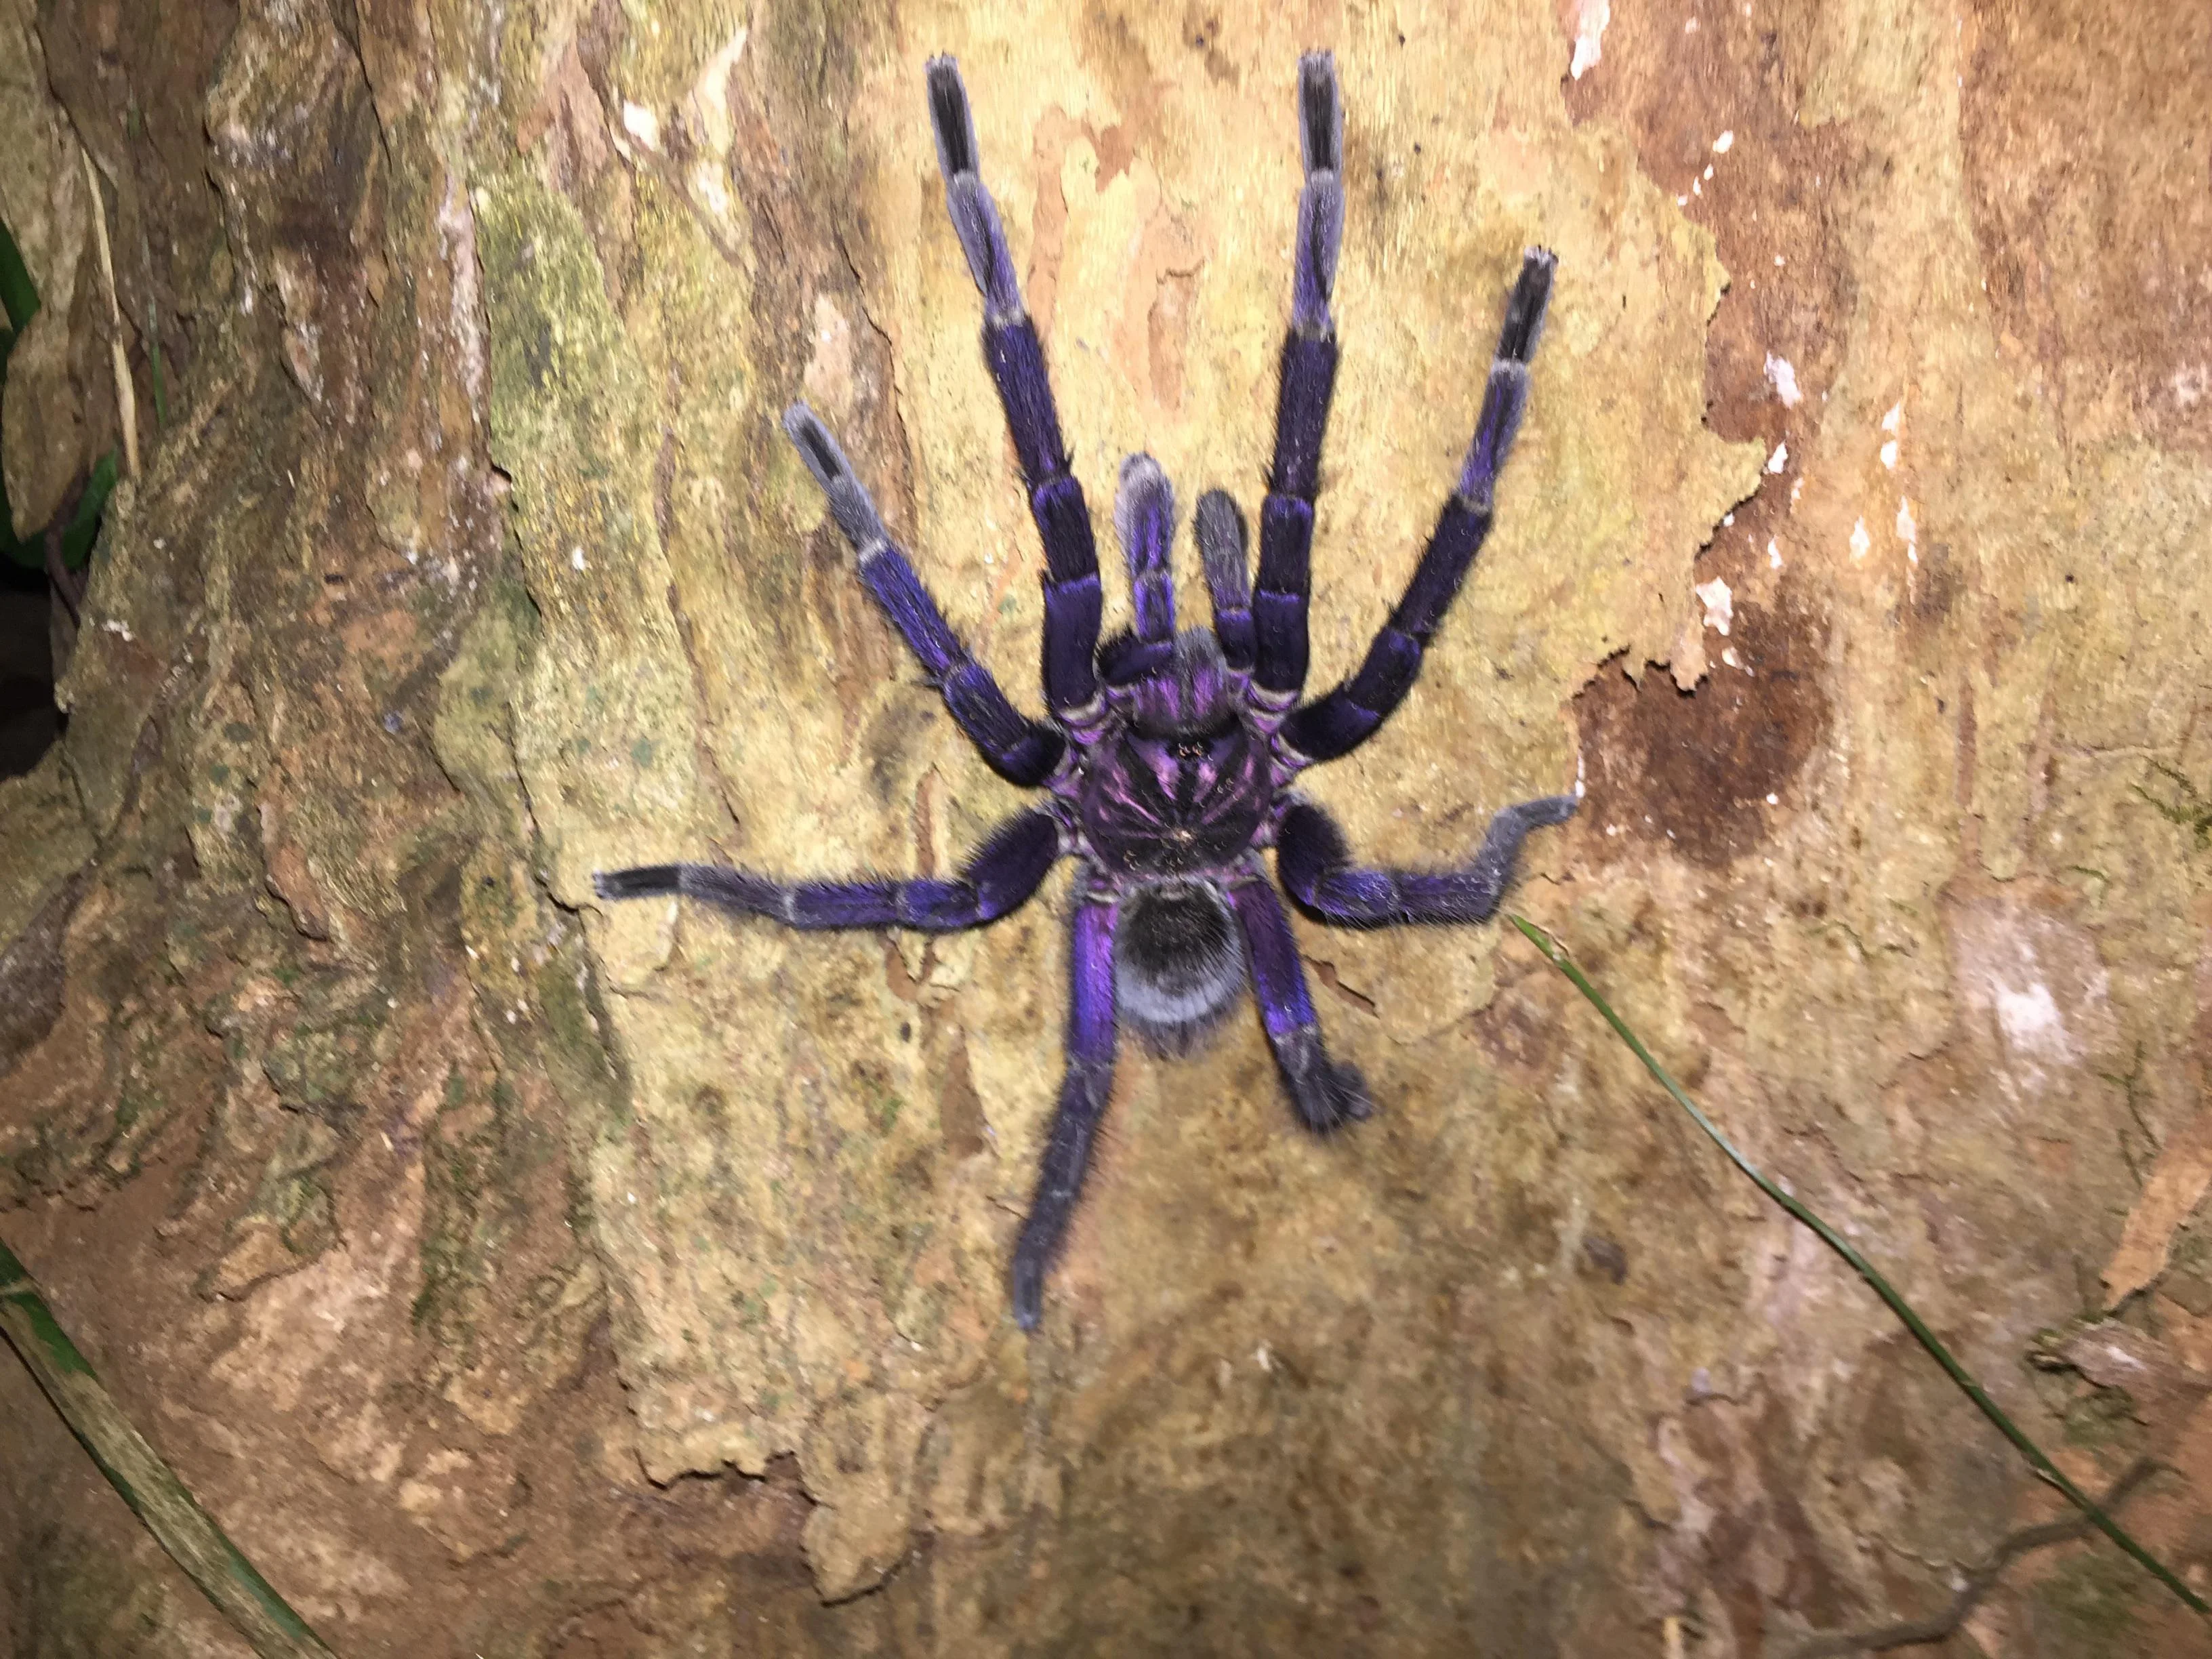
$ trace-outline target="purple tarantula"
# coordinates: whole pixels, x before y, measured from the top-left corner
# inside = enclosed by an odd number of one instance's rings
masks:
[[[1574,796],[1545,797],[1499,810],[1471,862],[1433,873],[1354,867],[1338,826],[1288,787],[1304,768],[1349,754],[1378,730],[1405,696],[1492,523],[1493,486],[1520,422],[1555,261],[1543,250],[1528,252],[1510,297],[1470,450],[1408,587],[1353,676],[1304,703],[1310,556],[1322,446],[1339,355],[1329,303],[1342,233],[1341,115],[1333,56],[1317,52],[1300,60],[1298,98],[1303,163],[1291,327],[1282,350],[1273,463],[1261,512],[1256,588],[1247,577],[1245,522],[1231,497],[1217,489],[1200,499],[1194,524],[1214,623],[1176,631],[1170,556],[1176,521],[1169,480],[1149,455],[1121,465],[1114,518],[1134,592],[1135,629],[1101,642],[1102,591],[1091,521],[1061,435],[1038,334],[1024,307],[994,204],[981,179],[968,94],[952,58],[928,64],[928,98],[951,216],[984,305],[983,350],[1005,412],[1045,554],[1042,678],[1049,720],[1023,715],[949,627],[832,436],[810,409],[794,404],[783,421],[857,557],[860,577],[923,665],[957,724],[1001,777],[1049,795],[1000,827],[955,879],[786,882],[728,867],[677,863],[598,873],[602,899],[684,894],[799,929],[975,927],[1028,901],[1061,856],[1077,859],[1066,1070],[1033,1202],[1012,1255],[1012,1310],[1025,1329],[1040,1321],[1043,1279],[1066,1232],[1109,1091],[1120,1023],[1161,1052],[1183,1053],[1220,1020],[1249,977],[1297,1116],[1325,1134],[1371,1110],[1359,1073],[1326,1054],[1294,939],[1260,856],[1272,844],[1281,885],[1316,921],[1351,927],[1482,921],[1495,912],[1528,831],[1568,818]]]

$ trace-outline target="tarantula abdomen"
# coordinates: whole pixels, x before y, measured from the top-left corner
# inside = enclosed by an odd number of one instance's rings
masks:
[[[1119,1015],[1155,1050],[1169,1056],[1187,1054],[1218,1024],[1243,988],[1245,978],[1242,947],[1228,904],[1214,883],[1184,879],[1142,886],[1120,904],[1115,941],[1114,962]]]

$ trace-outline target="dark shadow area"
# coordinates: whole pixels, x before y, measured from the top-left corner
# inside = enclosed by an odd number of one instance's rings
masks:
[[[0,559],[0,780],[21,775],[33,770],[62,732],[66,720],[54,702],[55,671],[52,647],[52,588],[47,574]]]

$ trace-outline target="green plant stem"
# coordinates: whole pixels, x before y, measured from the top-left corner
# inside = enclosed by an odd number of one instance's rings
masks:
[[[2100,1530],[2201,1616],[2212,1617],[2211,1607],[2122,1528],[2098,1504],[2069,1480],[1992,1399],[1903,1297],[1856,1249],[1796,1197],[1770,1179],[1709,1119],[1638,1038],[1550,933],[1518,915],[1509,913],[1510,921],[1591,1003],[1655,1079],[1726,1156],[1773,1201],[1812,1231],[1864,1279],[1949,1376],[2022,1455],[2035,1471],[2060,1491]]]
[[[125,1415],[61,1326],[20,1260],[0,1243],[0,1328],[52,1404],[110,1483],[164,1548],[264,1659],[332,1659],[331,1652],[227,1538]]]
[[[112,449],[101,455],[93,466],[84,490],[62,538],[62,562],[72,573],[85,568],[100,526],[101,517],[114,489],[117,477],[116,453]]]

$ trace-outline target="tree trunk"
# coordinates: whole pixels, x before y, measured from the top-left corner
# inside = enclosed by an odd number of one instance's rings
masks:
[[[1124,1052],[1091,1181],[1033,1337],[1010,1319],[1005,1273],[1060,1076],[1068,884],[972,935],[796,934],[684,902],[602,905],[593,870],[692,858],[787,873],[946,872],[1013,806],[877,613],[777,416],[799,397],[823,414],[968,645],[1034,710],[1041,568],[938,175],[921,64],[956,52],[1079,472],[1101,502],[1125,452],[1259,505],[1297,200],[1297,56],[1333,47],[1347,103],[1340,368],[1315,548],[1313,687],[1349,672],[1407,578],[1470,435],[1504,296],[1527,244],[1556,251],[1559,277],[1492,535],[1402,713],[1364,753],[1309,781],[1373,862],[1463,860],[1497,805],[1587,783],[1580,816],[1533,839],[1517,891],[1741,1144],[1854,1239],[2079,1481],[2100,1490],[2139,1455],[2170,1462],[2122,1516],[2202,1589],[2212,1561],[2212,1109],[2203,1103],[2212,814],[2212,219],[2204,176],[2212,12],[1893,1],[1221,12],[338,3],[114,8],[40,0],[6,119],[66,126],[98,171],[143,465],[112,502],[46,760],[0,791],[0,1226],[143,1429],[336,1651],[367,1654],[1784,1654],[1807,1635],[1941,1613],[1955,1571],[2060,1507],[1845,1267],[1721,1164],[1570,988],[1504,927],[1297,933],[1334,1049],[1364,1069],[1377,1115],[1325,1142],[1297,1129],[1248,1014],[1188,1060]],[[0,1627],[20,1653],[233,1651],[11,1365],[0,1364]],[[2212,1653],[2201,1626],[2107,1545],[2072,1544],[2014,1560],[1965,1626],[1992,1654]],[[119,421],[88,214],[53,214],[69,331],[9,393],[8,446],[103,445]]]

